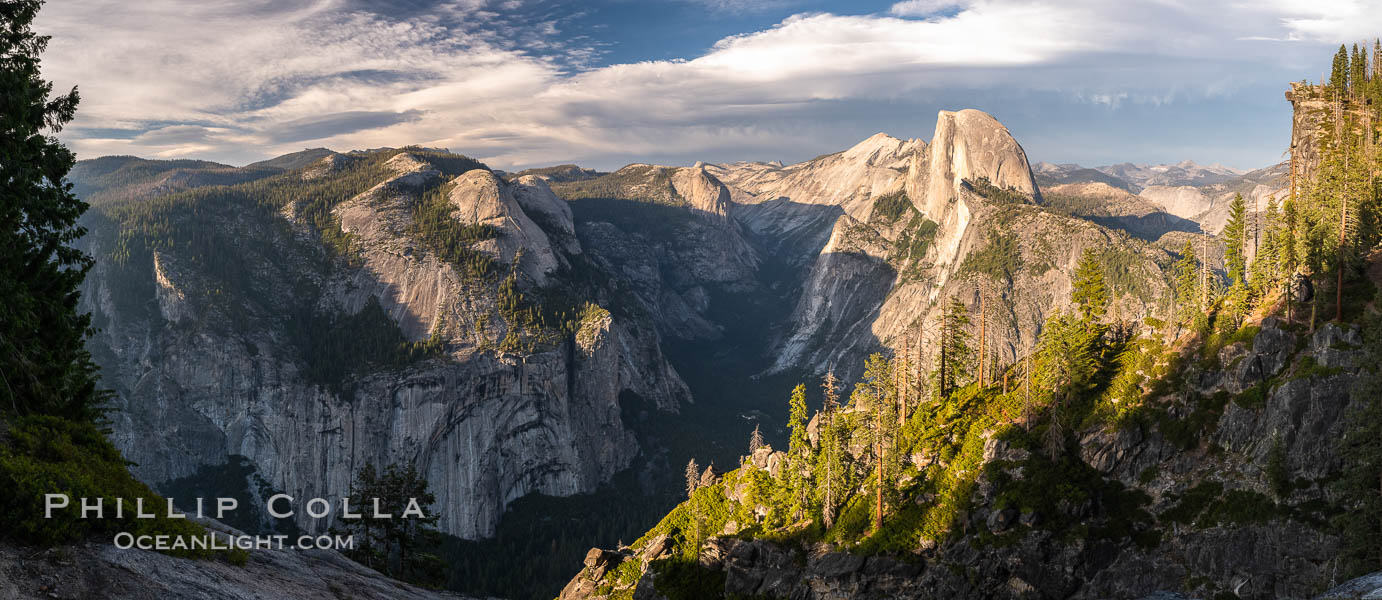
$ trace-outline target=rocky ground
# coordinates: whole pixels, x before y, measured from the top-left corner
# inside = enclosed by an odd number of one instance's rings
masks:
[[[175,599],[239,600],[288,598],[301,599],[346,600],[398,599],[403,600],[475,600],[460,595],[429,590],[399,582],[361,565],[332,550],[252,550],[245,565],[235,566],[223,558],[204,560],[177,558],[151,551],[118,548],[110,543],[92,542],[46,549],[0,544],[0,600],[59,599],[77,600],[92,599],[156,600]],[[227,531],[235,531],[210,522],[203,523]]]

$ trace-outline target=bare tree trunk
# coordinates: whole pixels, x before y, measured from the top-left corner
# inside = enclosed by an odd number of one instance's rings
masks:
[[[875,532],[881,531],[883,510],[883,446],[881,437],[876,443],[878,460],[877,471],[876,509],[875,522]]]
[[[1030,433],[1032,420],[1031,407],[1031,349],[1028,345],[1025,360],[1026,365],[1025,370],[1025,390],[1024,413],[1023,417],[1026,430]]]
[[[979,293],[980,315],[980,325],[979,348],[978,382],[981,389],[985,384],[985,368],[987,348],[986,339],[986,311],[987,305],[982,288],[980,288]]]

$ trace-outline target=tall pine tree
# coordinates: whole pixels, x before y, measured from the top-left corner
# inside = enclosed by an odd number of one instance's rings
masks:
[[[1334,58],[1328,85],[1331,92],[1341,98],[1347,96],[1348,92],[1349,58],[1347,49],[1345,45],[1341,44]]]
[[[947,397],[956,389],[968,382],[974,358],[974,351],[970,344],[971,337],[968,329],[970,322],[965,305],[953,296],[943,310],[940,332],[940,340],[935,370],[933,374],[936,392],[939,398]]]
[[[1246,280],[1246,259],[1245,255],[1246,227],[1247,222],[1245,202],[1241,194],[1236,194],[1230,205],[1228,221],[1223,231],[1223,235],[1226,245],[1225,264],[1230,279],[1233,285],[1242,285]]]
[[[1110,295],[1107,287],[1103,268],[1094,249],[1086,248],[1077,266],[1073,283],[1072,301],[1076,306],[1082,319],[1089,327],[1101,322],[1110,303]]]
[[[97,419],[104,394],[97,390],[96,368],[83,344],[90,325],[90,315],[78,314],[78,288],[91,266],[92,259],[71,245],[86,232],[76,222],[88,206],[77,198],[65,178],[75,162],[74,155],[54,136],[74,117],[79,98],[76,89],[54,95],[52,84],[40,78],[39,58],[50,38],[34,33],[30,26],[42,3],[38,0],[0,1],[0,126],[0,412],[51,414],[84,421]]]

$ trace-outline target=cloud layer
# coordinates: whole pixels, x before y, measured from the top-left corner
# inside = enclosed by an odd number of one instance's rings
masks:
[[[1057,159],[1085,157],[1076,147],[1061,155],[1061,139],[1032,113],[1036,108],[1058,113],[1077,107],[1128,118],[1172,118],[1157,107],[1228,111],[1238,95],[1310,75],[1326,64],[1330,46],[1382,32],[1382,10],[1363,2],[1210,3],[1175,0],[1117,3],[1090,0],[906,0],[879,14],[802,13],[787,17],[771,28],[725,36],[697,57],[595,66],[600,39],[565,31],[565,22],[536,13],[516,20],[525,8],[517,0],[354,4],[345,0],[244,0],[236,2],[71,0],[48,3],[36,27],[55,38],[44,60],[45,75],[62,85],[79,84],[84,102],[64,137],[84,158],[105,154],[210,158],[239,164],[311,146],[345,149],[412,144],[449,147],[504,168],[575,161],[607,168],[633,160],[799,159],[901,124],[899,135],[929,135],[935,109],[980,106]],[[1076,130],[1068,137],[1130,152],[1108,160],[1153,159],[1147,143],[1176,148],[1175,140],[1123,141]],[[1263,162],[1277,150],[1257,148],[1217,160]],[[1135,136],[1138,123],[1115,123]]]

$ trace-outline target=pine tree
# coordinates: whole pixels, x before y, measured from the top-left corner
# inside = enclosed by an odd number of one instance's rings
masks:
[[[809,483],[804,477],[803,472],[809,461],[811,449],[807,431],[806,387],[799,383],[793,390],[790,397],[788,424],[790,433],[788,457],[786,467],[787,481],[794,494],[799,507],[804,510],[806,506],[806,499]]]
[[[1370,83],[1371,96],[1374,106],[1382,105],[1382,39],[1375,38],[1372,60]]]
[[[699,548],[701,540],[701,518],[695,492],[699,488],[700,478],[700,472],[699,467],[693,457],[688,463],[685,473],[687,495],[691,505],[692,518],[694,523],[694,539],[696,547]]]
[[[1093,248],[1086,248],[1077,266],[1073,283],[1072,298],[1083,321],[1091,326],[1100,322],[1104,318],[1110,300],[1103,269]]]
[[[1081,391],[1087,386],[1097,367],[1094,350],[1094,341],[1099,338],[1087,329],[1082,321],[1067,313],[1059,312],[1047,319],[1039,342],[1037,374],[1043,390],[1051,395],[1051,408],[1046,447],[1051,459],[1055,460],[1064,446],[1064,432],[1062,426],[1063,402],[1070,396]]]
[[[846,448],[848,424],[844,418],[835,418],[823,422],[820,432],[820,450],[817,454],[816,474],[821,486],[819,490],[821,506],[822,522],[828,530],[833,524],[842,491],[847,488],[850,470],[847,465],[849,455]]]
[[[836,377],[832,369],[829,369],[823,379],[822,386],[824,394],[824,398],[823,413],[826,418],[830,417],[839,404],[839,381]]]
[[[1245,237],[1246,231],[1246,207],[1245,202],[1241,194],[1236,194],[1230,205],[1228,221],[1223,231],[1226,245],[1225,265],[1233,285],[1242,285],[1246,279]]]
[[[393,516],[388,519],[374,519],[366,517],[340,520],[344,531],[358,540],[359,548],[346,552],[350,558],[395,578],[418,584],[436,587],[444,583],[444,564],[436,553],[441,543],[441,536],[435,526],[441,514],[426,512],[435,502],[435,496],[428,491],[429,483],[412,463],[405,465],[391,464],[380,473],[370,463],[361,468],[351,486],[350,496],[357,506],[368,506],[372,510],[377,498],[379,511]],[[423,510],[422,516],[407,514],[412,506]]]
[[[1175,301],[1177,305],[1177,320],[1181,323],[1192,321],[1200,312],[1201,308],[1196,301],[1200,297],[1199,282],[1200,263],[1191,241],[1187,240],[1181,251],[1181,258],[1173,265],[1173,271],[1175,284],[1174,289]]]
[[[936,381],[936,392],[940,398],[947,397],[966,382],[970,376],[970,368],[973,363],[974,351],[969,345],[970,335],[967,329],[970,323],[964,303],[952,297],[943,312],[940,332],[939,355],[933,376]]]
[[[811,451],[807,433],[807,424],[806,389],[804,384],[798,384],[792,391],[789,401],[789,411],[788,424],[790,433],[789,446],[789,453],[794,456],[805,455]]]
[[[1252,265],[1250,279],[1256,295],[1263,295],[1280,281],[1281,266],[1280,261],[1280,245],[1283,234],[1279,204],[1274,196],[1269,198],[1267,207],[1262,219],[1262,240],[1255,255]]]
[[[0,353],[0,411],[49,414],[82,421],[95,421],[107,394],[97,389],[97,369],[84,345],[91,316],[78,313],[79,287],[93,263],[91,258],[72,245],[86,232],[77,222],[88,206],[74,195],[66,177],[76,157],[55,136],[74,117],[79,98],[76,89],[53,96],[53,85],[41,78],[39,58],[46,48],[50,37],[35,35],[30,26],[42,3],[38,0],[12,0],[0,3],[0,127],[0,250]]]
[[[892,368],[887,359],[880,354],[875,354],[866,359],[864,377],[855,387],[850,401],[866,417],[860,432],[864,435],[863,444],[869,452],[869,460],[873,463],[875,491],[874,531],[881,530],[884,509],[884,496],[891,494],[891,480],[897,471],[896,454],[893,450],[897,432],[897,421],[895,411],[895,389],[891,375]]]
[[[1336,95],[1341,98],[1347,96],[1348,92],[1349,59],[1348,51],[1345,45],[1341,44],[1334,58],[1329,83],[1330,90]]]
[[[1350,57],[1350,92],[1355,98],[1360,97],[1367,89],[1367,69],[1366,52],[1365,45],[1361,51],[1359,46],[1356,42],[1352,47],[1352,51]]]

